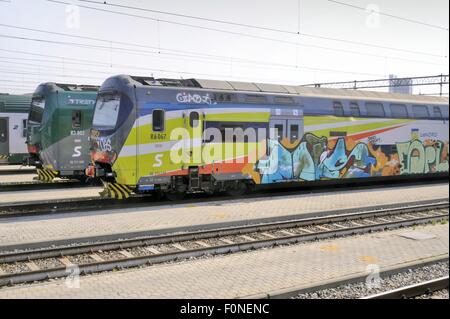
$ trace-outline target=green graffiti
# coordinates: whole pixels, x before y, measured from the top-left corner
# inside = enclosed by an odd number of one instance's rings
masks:
[[[418,174],[434,172],[448,172],[449,168],[448,157],[448,143],[446,148],[444,143],[440,141],[436,141],[433,145],[424,145],[420,140],[414,140],[409,142],[397,144],[397,149],[401,166],[401,174]]]

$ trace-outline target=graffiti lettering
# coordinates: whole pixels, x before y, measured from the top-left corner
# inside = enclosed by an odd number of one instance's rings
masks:
[[[209,94],[202,95],[198,94],[192,94],[184,92],[182,93],[177,94],[176,98],[179,103],[186,103],[203,104],[207,104],[209,105],[214,104]]]
[[[257,165],[257,168],[262,175],[262,183],[270,183],[285,180],[295,180],[299,179],[309,181],[325,179],[352,178],[371,177],[371,168],[377,164],[376,158],[371,154],[367,145],[362,143],[357,143],[351,150],[347,150],[345,138],[339,138],[333,148],[329,149],[327,137],[320,138],[310,134],[306,134],[300,144],[295,150],[291,151],[287,149],[277,140],[269,140],[268,146],[270,155],[268,159],[260,160]]]
[[[111,140],[109,139],[101,139],[98,141],[99,145],[99,146],[102,152],[111,152],[112,150],[111,144]]]
[[[440,141],[436,141],[429,145],[424,145],[420,140],[415,140],[405,143],[398,143],[397,148],[401,165],[400,174],[417,174],[433,172],[447,172],[449,168],[448,157],[448,145]]]

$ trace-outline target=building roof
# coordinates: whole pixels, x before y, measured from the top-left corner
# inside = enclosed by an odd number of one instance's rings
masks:
[[[32,99],[30,95],[18,95],[0,94],[0,113],[4,112],[5,113],[24,113],[29,111],[31,100]]]

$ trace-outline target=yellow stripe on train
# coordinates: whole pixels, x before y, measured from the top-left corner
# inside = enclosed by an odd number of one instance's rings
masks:
[[[131,196],[132,191],[129,187],[123,184],[113,183],[107,182],[103,182],[104,186],[104,190],[99,195],[103,198],[108,198],[122,200],[127,199]]]
[[[47,182],[52,182],[57,176],[58,178],[59,173],[56,171],[45,169],[37,169],[38,176],[38,180],[40,181]]]

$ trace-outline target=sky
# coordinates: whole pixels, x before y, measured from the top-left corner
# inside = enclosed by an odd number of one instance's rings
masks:
[[[21,94],[32,92],[39,83],[48,82],[99,85],[110,76],[118,74],[172,78],[198,78],[297,85],[324,82],[361,80],[385,78],[392,74],[402,77],[449,74],[449,0],[277,0],[110,0],[107,5],[97,0],[0,0],[0,92]],[[436,88],[420,87],[414,93],[436,93]]]

